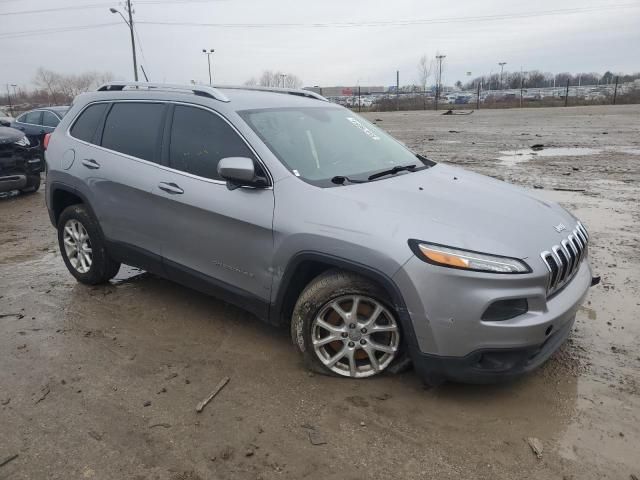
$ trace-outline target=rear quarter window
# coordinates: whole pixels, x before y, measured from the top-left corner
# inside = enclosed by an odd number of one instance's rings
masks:
[[[75,138],[91,143],[96,143],[95,135],[108,104],[106,103],[92,104],[84,110],[75,122],[70,131],[71,135]]]
[[[102,146],[111,150],[149,161],[159,163],[158,153],[160,149],[160,128],[163,123],[164,117],[165,105],[160,103],[147,103],[123,102],[114,104],[107,116],[102,138]]]

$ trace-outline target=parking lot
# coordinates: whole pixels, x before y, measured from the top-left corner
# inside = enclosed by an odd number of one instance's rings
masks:
[[[0,479],[80,478],[191,479],[362,479],[470,479],[627,479],[640,477],[640,352],[640,105],[481,111],[468,115],[446,115],[433,111],[371,113],[366,116],[420,154],[530,188],[542,198],[560,202],[583,221],[591,233],[590,257],[594,273],[602,277],[601,284],[591,289],[568,343],[540,370],[514,383],[491,386],[446,385],[426,390],[413,372],[361,381],[325,377],[308,373],[290,342],[288,331],[271,328],[236,308],[163,279],[126,267],[108,286],[88,287],[77,283],[64,267],[46,211],[43,188],[37,194],[0,198],[0,465]],[[225,376],[231,380],[200,414],[195,407]],[[533,437],[544,446],[539,459],[528,445]]]

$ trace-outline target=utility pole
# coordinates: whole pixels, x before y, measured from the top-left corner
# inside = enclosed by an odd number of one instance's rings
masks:
[[[614,92],[613,101],[613,105],[617,104],[616,103],[617,94],[618,84],[619,77],[617,75],[616,78]]]
[[[361,112],[361,88],[359,84],[358,87],[358,112]]]
[[[136,52],[133,21],[132,13],[131,0],[127,0],[127,8],[129,20],[129,24],[130,32],[132,47],[133,58],[134,74],[134,78],[137,83],[138,81],[138,74]]]
[[[399,93],[400,95],[399,88],[399,70],[397,70],[396,73],[396,108],[398,112],[399,110]]]
[[[115,8],[109,8],[110,12],[114,14],[119,14],[130,29],[131,42],[132,46],[133,65],[134,73],[134,79],[137,83],[138,79],[138,73],[136,51],[134,32],[133,19],[132,15],[133,15],[131,4],[131,0],[126,0],[126,5],[125,7],[127,11],[129,20],[124,17],[120,11]]]
[[[446,58],[446,55],[437,55],[436,58],[437,59],[439,63],[438,78],[436,89],[435,108],[436,112],[438,109],[438,99],[440,95],[442,86],[442,63],[444,58]]]
[[[9,84],[6,84],[7,96],[8,101],[9,103],[9,107],[11,114],[12,118],[14,115],[13,106],[11,100],[9,86]]]
[[[481,83],[482,82],[478,81],[477,90],[477,110],[481,109],[480,108],[480,93]]]
[[[508,63],[506,62],[499,62],[498,65],[500,65],[500,90],[504,90],[504,85],[502,82],[502,73],[504,70],[504,66]]]
[[[567,107],[568,105],[568,100],[569,88],[570,80],[568,77],[567,80],[565,95],[565,105],[563,106]]]
[[[286,86],[286,80],[287,74],[280,74],[280,76],[282,80],[282,88],[285,88]]]
[[[202,49],[202,52],[207,55],[208,65],[209,80],[209,84],[212,85],[212,76],[211,61],[210,59],[211,55],[216,51],[213,49]]]

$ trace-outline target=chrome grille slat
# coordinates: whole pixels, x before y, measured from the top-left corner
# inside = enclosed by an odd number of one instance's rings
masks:
[[[560,241],[558,245],[554,245],[548,250],[543,251],[540,255],[549,272],[547,286],[547,295],[550,295],[560,289],[570,281],[578,270],[586,255],[589,236],[585,227],[579,222],[568,237]]]

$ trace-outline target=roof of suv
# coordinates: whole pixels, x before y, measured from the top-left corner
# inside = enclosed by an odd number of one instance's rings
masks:
[[[142,82],[113,82],[99,87],[98,92],[122,93],[126,97],[130,98],[132,94],[136,96],[144,92],[162,94],[190,94],[213,99],[227,105],[235,111],[247,109],[306,106],[318,106],[318,102],[328,102],[325,98],[313,92],[306,90],[269,87],[235,86],[183,85],[146,83]]]

